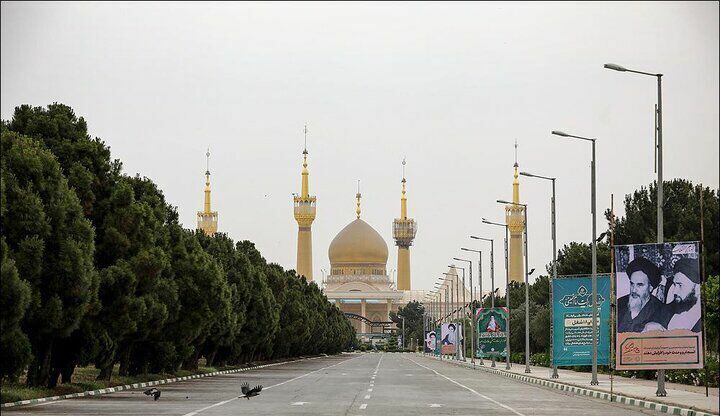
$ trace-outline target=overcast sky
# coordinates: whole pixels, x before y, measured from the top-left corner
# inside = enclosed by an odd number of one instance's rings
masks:
[[[169,203],[177,206],[184,227],[195,228],[197,211],[202,209],[206,147],[211,149],[213,208],[219,211],[219,229],[237,240],[253,240],[266,258],[287,268],[295,268],[297,226],[292,213],[292,192],[299,192],[304,126],[307,122],[311,193],[318,197],[317,218],[313,226],[314,271],[317,281],[329,266],[327,251],[333,236],[354,219],[356,180],[361,180],[363,218],[384,237],[389,247],[388,272],[398,266],[390,227],[400,208],[401,160],[406,157],[409,214],[420,226],[411,253],[413,289],[429,289],[463,246],[489,251],[489,245],[467,239],[470,234],[496,238],[496,281],[502,281],[502,228],[481,224],[481,217],[503,220],[504,210],[495,200],[512,198],[513,142],[518,139],[520,169],[557,178],[558,241],[590,241],[590,144],[549,135],[553,129],[597,138],[598,212],[609,206],[612,192],[618,208],[625,194],[653,181],[653,108],[657,98],[655,78],[602,69],[608,61],[638,70],[663,73],[664,178],[684,178],[718,188],[718,3],[377,3],[334,4],[320,3],[237,4],[233,3],[2,3],[1,117],[8,120],[16,105],[63,102],[87,119],[91,135],[102,138],[123,163],[125,174],[148,176],[162,188]],[[550,182],[521,178],[521,200],[529,204],[529,266],[542,271],[552,256],[549,219]],[[489,258],[485,257],[485,288],[489,287]],[[599,214],[598,230],[607,225]]]

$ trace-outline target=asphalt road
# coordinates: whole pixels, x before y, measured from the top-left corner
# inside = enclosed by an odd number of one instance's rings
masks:
[[[571,394],[527,384],[504,377],[432,360],[414,354],[368,353],[319,358],[229,375],[217,376],[159,386],[163,394],[157,402],[143,395],[141,390],[127,391],[92,397],[66,400],[4,410],[2,414],[63,415],[176,415],[180,416],[269,415],[489,415],[515,416],[546,415],[556,416],[665,414]],[[237,398],[240,394],[240,383],[245,382],[264,385],[261,395],[250,400]]]

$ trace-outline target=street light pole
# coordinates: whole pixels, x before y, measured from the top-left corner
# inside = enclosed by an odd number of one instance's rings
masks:
[[[450,321],[455,323],[456,330],[457,332],[457,321],[454,321],[455,317],[455,308],[454,304],[455,302],[454,298],[453,293],[455,289],[454,281],[448,276],[454,276],[449,273],[443,273],[447,277],[443,280],[448,280],[450,283],[450,307],[454,309],[450,313]],[[459,355],[457,354],[458,348],[457,344],[456,345],[456,360]],[[455,278],[457,279],[457,275],[455,274]],[[455,343],[459,343],[457,340],[457,338]]]
[[[474,369],[475,365],[475,356],[474,341],[475,335],[474,331],[475,327],[474,320],[474,313],[472,305],[470,308],[471,318],[471,361]],[[468,262],[469,266],[469,272],[471,292],[471,299],[470,303],[472,304],[473,299],[472,292],[473,283],[472,276],[472,261],[464,259],[458,258],[454,258],[454,260]],[[463,303],[465,306],[465,283],[463,280]],[[484,365],[482,358],[480,356],[480,365]],[[465,317],[467,317],[467,313],[465,310],[464,313],[463,322]],[[463,326],[463,334],[465,330]]]
[[[559,377],[554,360],[554,309],[553,286],[553,282],[557,277],[557,271],[556,220],[556,206],[555,177],[548,177],[532,174],[525,172],[520,172],[520,175],[528,177],[533,177],[541,179],[550,180],[552,184],[551,215],[551,230],[553,245],[553,274],[549,286],[551,319],[550,350],[550,355],[552,371],[551,378],[557,378]]]
[[[496,222],[492,222],[482,217],[482,222],[486,224],[504,227],[505,231],[504,250],[505,257],[506,287],[505,298],[506,308],[508,311],[508,315],[506,325],[506,370],[510,370],[511,366],[510,359],[511,352],[510,345],[510,320],[509,311],[510,307],[509,296],[509,281],[508,248],[509,238],[508,225]]]
[[[460,360],[461,353],[460,348],[461,340],[460,342],[460,337],[462,337],[462,342],[464,343],[464,325],[461,325],[464,323],[465,305],[465,270],[463,267],[459,267],[452,265],[448,266],[449,267],[458,269],[462,270],[463,274],[462,279],[462,297],[463,309],[461,314],[459,306],[456,310],[456,317],[459,319],[462,315],[463,319],[462,323],[458,322],[460,328],[455,327],[458,332],[458,338],[457,343],[456,354],[457,360]],[[460,285],[459,276],[455,275],[457,283],[455,286],[456,294],[456,301],[459,305],[460,301]],[[462,351],[463,358],[464,360],[464,351]]]
[[[657,77],[657,108],[656,112],[657,122],[656,128],[657,138],[656,148],[657,162],[657,202],[657,244],[664,243],[664,216],[663,207],[664,199],[663,178],[662,125],[662,78],[663,74],[657,73],[652,73],[628,69],[616,64],[604,64],[605,68],[621,72],[628,72]],[[661,397],[667,396],[667,392],[665,388],[665,369],[660,369],[657,373],[657,387],[656,396]]]
[[[564,137],[574,138],[591,142],[592,146],[591,177],[591,203],[592,225],[592,311],[592,356],[592,372],[591,385],[598,385],[597,368],[598,325],[597,320],[598,311],[597,298],[597,249],[596,226],[596,158],[595,145],[596,139],[572,135],[559,131],[552,131],[552,134]]]
[[[491,308],[495,308],[495,302],[494,271],[494,239],[491,239],[474,236],[470,236],[470,238],[480,240],[486,241],[490,242],[491,248],[490,257],[491,279],[491,289],[490,293],[491,299]],[[482,300],[482,281],[480,284],[481,298]],[[474,250],[462,248],[462,250],[469,251],[476,251]]]

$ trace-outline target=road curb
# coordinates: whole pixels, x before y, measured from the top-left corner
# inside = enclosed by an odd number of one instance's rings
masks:
[[[286,364],[289,363],[326,357],[328,355],[321,355],[265,364],[246,367],[230,370],[226,370],[209,373],[199,374],[153,381],[130,384],[102,389],[42,398],[32,399],[13,402],[0,404],[0,408],[2,409],[20,406],[37,404],[67,399],[92,396],[112,393],[122,391],[148,387],[176,382],[220,375],[237,373],[245,371]]]
[[[654,402],[646,399],[613,393],[612,398],[610,393],[578,386],[570,383],[564,383],[556,381],[551,381],[541,378],[533,376],[514,373],[499,369],[487,368],[483,366],[475,366],[474,369],[500,375],[531,384],[537,384],[546,387],[568,392],[632,406],[641,407],[647,409],[675,415],[688,416],[718,416],[718,414],[702,410],[693,409],[677,405]],[[435,357],[429,357],[423,354],[418,354],[424,357],[431,358],[437,361],[447,362],[468,368],[473,369],[472,364],[450,360],[441,360]]]

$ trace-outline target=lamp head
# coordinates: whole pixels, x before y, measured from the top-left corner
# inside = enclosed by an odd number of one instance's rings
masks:
[[[624,72],[628,70],[622,66],[615,64],[609,63],[604,65],[604,68],[622,72]]]
[[[560,136],[564,137],[568,137],[569,135],[563,131],[553,130],[551,133],[551,134]]]

